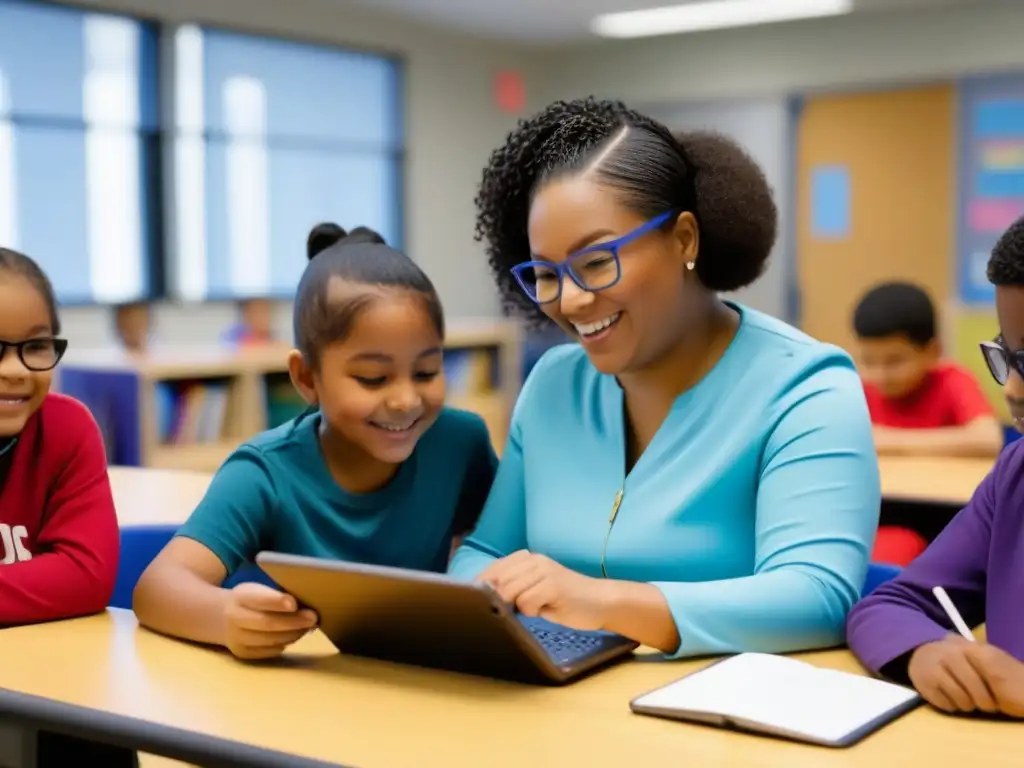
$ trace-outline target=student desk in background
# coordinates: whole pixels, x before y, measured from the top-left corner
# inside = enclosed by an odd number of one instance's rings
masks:
[[[111,466],[108,471],[120,528],[140,526],[173,526],[175,529],[184,523],[203,497],[213,476],[208,473],[178,470],[145,469],[134,467]]]
[[[916,502],[932,505],[946,505],[959,508],[967,504],[977,487],[994,466],[994,459],[968,459],[901,457],[879,457],[879,463],[883,499],[895,501]]]
[[[932,541],[970,500],[978,486],[994,466],[995,459],[896,457],[879,457],[882,495],[881,525],[909,528],[918,532],[928,541]]]
[[[951,719],[922,707],[850,749],[831,750],[630,714],[628,700],[705,665],[707,661],[632,661],[563,688],[539,688],[342,656],[318,633],[303,639],[280,663],[242,664],[223,651],[194,646],[139,629],[132,613],[112,609],[100,616],[0,631],[0,655],[18,662],[0,665],[0,717],[32,727],[68,732],[198,764],[277,766],[341,765],[362,768],[504,765],[587,766],[703,766],[813,768],[907,764],[957,767],[983,760],[987,768],[1020,767],[1020,724]],[[853,671],[858,667],[845,650],[802,655],[814,664]]]

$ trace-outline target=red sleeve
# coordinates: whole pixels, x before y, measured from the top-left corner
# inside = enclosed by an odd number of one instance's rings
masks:
[[[993,408],[978,382],[971,373],[958,367],[954,367],[948,370],[946,378],[946,392],[951,401],[951,405],[954,421],[957,426],[966,425],[981,417],[989,417],[994,416]]]
[[[881,419],[880,408],[880,401],[881,397],[876,388],[871,384],[862,381],[862,384],[870,418],[873,425],[878,425]]]
[[[103,611],[112,595],[117,575],[119,551],[119,531],[100,430],[85,407],[75,403],[74,407],[60,410],[61,423],[49,425],[48,437],[62,446],[54,464],[54,480],[48,496],[42,527],[36,541],[37,554],[32,559],[0,567],[0,624],[13,625],[67,618]]]

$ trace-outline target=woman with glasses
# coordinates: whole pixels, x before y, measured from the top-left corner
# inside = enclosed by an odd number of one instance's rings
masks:
[[[50,392],[54,369],[66,350],[53,289],[45,273],[32,259],[16,251],[0,248],[0,559],[0,627],[74,617],[104,610],[113,591],[118,567],[119,534],[101,434],[89,411],[78,401]],[[89,759],[114,767],[136,764],[134,752],[100,746],[54,734],[40,733],[36,753],[39,766],[66,765]]]
[[[851,648],[869,670],[914,686],[933,706],[951,713],[995,713],[1024,719],[1024,481],[1024,440],[1005,449],[992,471],[979,487],[968,505],[955,517],[930,546],[893,581],[878,588],[850,613],[847,636]],[[1001,332],[998,340],[980,345],[993,378],[1001,385],[1017,428],[1024,422],[1024,217],[1009,227],[993,249],[987,268],[988,279],[995,285],[996,309]],[[937,585],[943,587],[969,629],[986,624],[986,641],[971,641],[957,633],[953,623],[932,592]]]
[[[553,321],[580,343],[556,348],[541,358],[522,390],[495,484],[478,526],[452,560],[453,575],[485,580],[520,611],[579,629],[611,630],[675,656],[744,651],[789,651],[842,643],[845,616],[860,594],[878,520],[880,490],[870,422],[859,378],[848,355],[721,295],[750,285],[762,272],[776,237],[777,213],[762,170],[737,146],[722,136],[697,133],[677,137],[660,124],[617,103],[586,100],[556,103],[518,126],[490,159],[478,194],[478,231],[507,304],[534,319]]]

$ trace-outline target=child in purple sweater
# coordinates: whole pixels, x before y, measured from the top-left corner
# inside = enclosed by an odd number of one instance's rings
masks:
[[[848,616],[847,637],[850,648],[868,669],[898,681],[911,683],[929,703],[946,712],[982,712],[1024,719],[1024,440],[1005,450],[989,476],[982,482],[972,499],[928,548],[897,577],[857,604]],[[1024,217],[1015,222],[999,240],[988,263],[988,278],[996,287],[996,306],[1001,336],[981,347],[992,376],[1001,384],[1016,425],[1024,425]],[[972,642],[959,635],[931,592],[936,585],[944,588],[969,626],[986,625],[986,642]]]

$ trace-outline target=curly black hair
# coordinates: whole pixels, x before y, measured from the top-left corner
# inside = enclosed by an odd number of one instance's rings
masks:
[[[555,102],[531,118],[520,120],[503,145],[493,152],[483,174],[475,201],[477,209],[476,240],[485,242],[487,255],[507,311],[543,322],[541,309],[520,292],[509,269],[530,256],[526,222],[533,196],[543,183],[562,175],[591,169],[598,181],[617,191],[621,202],[647,218],[669,211],[691,211],[700,227],[700,255],[695,270],[703,285],[715,292],[730,292],[748,285],[761,275],[776,238],[778,214],[771,189],[761,169],[744,150],[729,138],[713,132],[688,132],[676,136],[662,124],[625,106],[622,102],[590,98]]]
[[[917,285],[906,282],[888,282],[876,285],[864,294],[854,311],[853,324],[855,333],[859,339],[880,339],[897,336],[904,336],[916,346],[925,346],[936,338],[937,330],[936,314],[933,303],[927,292]]]
[[[987,266],[987,278],[994,286],[1024,286],[1024,215],[1015,221],[999,238],[991,253]]]

